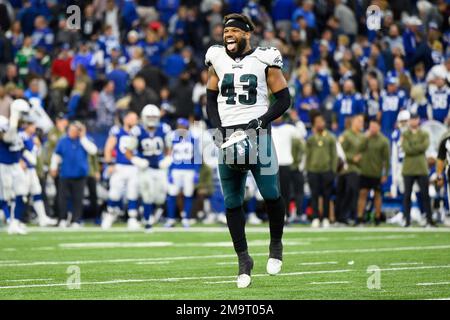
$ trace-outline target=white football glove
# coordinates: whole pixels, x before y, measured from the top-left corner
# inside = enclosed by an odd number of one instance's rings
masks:
[[[131,158],[130,162],[137,167],[137,168],[142,170],[147,168],[149,166],[149,162],[146,159],[135,156]]]
[[[165,156],[159,163],[159,168],[163,169],[167,169],[172,163],[172,157],[170,156]]]

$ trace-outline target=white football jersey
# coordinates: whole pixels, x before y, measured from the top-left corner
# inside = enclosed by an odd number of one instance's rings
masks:
[[[283,64],[282,57],[278,49],[271,47],[258,47],[249,54],[241,58],[233,59],[227,54],[224,46],[218,45],[214,45],[209,48],[206,54],[205,61],[206,65],[213,67],[219,79],[219,84],[218,109],[221,122],[223,127],[245,124],[254,119],[258,118],[266,112],[269,106],[267,80],[266,82],[267,68],[272,67],[282,68]]]

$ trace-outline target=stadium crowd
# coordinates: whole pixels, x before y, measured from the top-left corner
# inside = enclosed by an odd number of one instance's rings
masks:
[[[31,0],[0,0],[0,115],[9,120],[12,115],[11,106],[16,99],[27,99],[36,117],[22,118],[20,133],[26,149],[37,156],[34,163],[24,155],[20,161],[24,172],[33,169],[37,176],[29,183],[41,185],[15,195],[19,205],[0,199],[2,216],[13,214],[22,221],[16,228],[25,233],[24,224],[36,218],[40,225],[78,226],[83,221],[93,219],[107,230],[118,217],[128,220],[128,228],[137,229],[142,222],[149,229],[165,213],[166,226],[172,227],[178,214],[187,228],[194,218],[205,223],[225,222],[224,206],[214,160],[187,168],[166,167],[163,153],[156,164],[149,158],[144,163],[123,149],[121,139],[137,128],[143,131],[135,134],[140,143],[149,135],[161,135],[175,158],[174,129],[186,129],[190,138],[207,135],[206,98],[207,69],[204,63],[205,51],[212,45],[222,45],[222,18],[226,13],[243,12],[256,24],[252,46],[277,47],[283,55],[283,72],[289,84],[293,103],[287,115],[272,125],[275,146],[280,160],[280,183],[288,208],[287,223],[311,223],[313,227],[387,221],[409,226],[413,220],[430,227],[448,220],[448,197],[441,172],[436,174],[439,141],[450,123],[450,2],[445,0],[427,1],[259,0],[81,0],[77,1]],[[80,176],[64,176],[60,166],[65,154],[65,134],[85,141],[77,147],[88,164]],[[249,223],[258,224],[265,218],[257,188],[249,175],[247,186],[246,203]],[[373,3],[380,8],[381,29],[367,30],[366,8]],[[80,6],[81,16],[79,28],[73,29],[66,10],[70,5]],[[85,191],[83,214],[74,214],[78,206],[73,190]],[[181,186],[172,181],[177,170],[193,172]],[[144,168],[157,170],[145,173],[150,185],[143,185],[139,178]],[[80,184],[61,183],[66,178],[83,180]],[[87,142],[85,136],[95,143],[97,151]],[[134,189],[120,190],[126,185],[138,186]],[[68,191],[74,200],[66,203]],[[67,221],[67,211],[71,212],[72,219]]]

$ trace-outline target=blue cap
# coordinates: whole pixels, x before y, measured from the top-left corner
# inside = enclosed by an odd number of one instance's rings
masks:
[[[179,118],[177,121],[177,125],[180,126],[189,127],[189,120],[185,118]]]

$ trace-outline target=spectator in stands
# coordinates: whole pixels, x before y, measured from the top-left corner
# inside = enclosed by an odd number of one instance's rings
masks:
[[[155,91],[150,87],[146,86],[146,83],[144,78],[140,76],[136,76],[132,81],[132,85],[134,90],[131,96],[131,100],[129,104],[128,109],[137,113],[140,114],[143,108],[148,104],[152,104],[159,105],[159,97]]]
[[[170,90],[170,94],[174,108],[174,116],[178,118],[192,118],[194,113],[194,105],[192,101],[192,96],[193,86],[190,80],[191,76],[188,71],[183,71],[180,75],[178,80],[175,86]]]
[[[0,84],[0,115],[5,117],[9,119],[10,113],[10,106],[13,100],[12,99],[6,92],[6,89],[2,86]]]
[[[111,127],[115,124],[116,112],[116,103],[114,95],[114,91],[115,87],[114,82],[110,80],[104,86],[101,92],[99,97],[99,101],[97,107],[97,120],[96,124],[101,132],[107,133]]]

